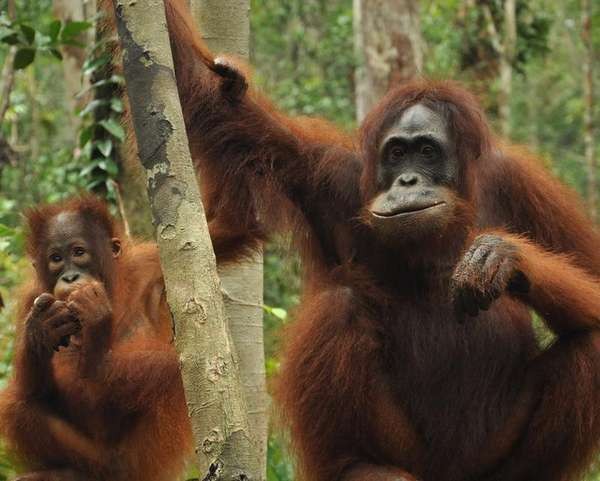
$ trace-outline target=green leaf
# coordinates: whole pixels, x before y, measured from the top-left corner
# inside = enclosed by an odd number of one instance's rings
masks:
[[[91,101],[80,111],[78,115],[81,117],[83,117],[89,113],[93,112],[97,108],[108,104],[107,100],[96,99]]]
[[[90,141],[93,135],[95,125],[91,125],[83,129],[80,134],[79,139],[79,147],[82,148]]]
[[[86,187],[86,189],[91,190],[89,191],[93,190],[100,185],[104,183],[104,180],[102,179],[98,179],[91,181]]]
[[[65,40],[61,40],[59,43],[62,45],[71,46],[84,49],[86,45],[82,42],[76,39],[69,39]]]
[[[92,84],[92,87],[99,87],[104,86],[110,84],[122,84],[123,82],[123,77],[116,75],[112,75],[110,78],[106,79],[99,80],[99,81]]]
[[[35,40],[36,31],[31,27],[28,25],[24,24],[20,24],[20,29],[28,43],[28,44],[32,45]]]
[[[286,320],[287,316],[287,312],[286,310],[281,308],[273,307],[267,305],[263,305],[263,309],[268,313],[276,317],[281,320]]]
[[[84,75],[89,75],[96,71],[97,69],[106,65],[110,61],[110,57],[107,55],[103,55],[99,57],[86,60],[83,66],[82,65],[82,70]]]
[[[48,35],[51,41],[51,42],[55,42],[58,38],[61,29],[62,23],[58,20],[54,20],[54,21],[50,23],[49,28]]]
[[[99,122],[100,127],[101,126],[108,132],[120,141],[123,142],[125,139],[125,132],[122,126],[118,122],[113,119],[106,119],[108,120],[103,120]]]
[[[113,145],[113,143],[111,139],[104,139],[104,140],[96,142],[96,146],[100,152],[101,152],[104,157],[109,157],[112,151]]]
[[[61,32],[60,36],[62,41],[65,42],[69,41],[92,26],[91,22],[83,21],[68,21],[64,26]]]
[[[94,169],[98,167],[99,163],[97,162],[93,162],[89,164],[82,169],[81,168],[80,175],[81,177],[85,177],[91,173]]]
[[[9,45],[16,45],[20,43],[20,41],[18,33],[14,32],[13,32],[1,38],[0,41]]]
[[[22,48],[17,51],[14,61],[14,68],[18,70],[23,69],[30,65],[35,59],[36,50],[31,48]]]
[[[119,170],[117,163],[112,160],[108,159],[106,163],[106,171],[109,175],[111,178],[115,178],[118,176]]]
[[[16,232],[14,228],[9,227],[3,224],[0,224],[0,237],[11,237],[16,234],[14,233]]]
[[[271,311],[272,314],[278,318],[282,320],[286,320],[287,316],[287,311],[281,308],[272,308]]]
[[[123,101],[119,98],[111,98],[110,100],[110,104],[111,108],[114,112],[121,113],[124,111]]]
[[[59,60],[62,60],[63,58],[62,54],[61,53],[58,49],[52,48],[48,49],[48,50],[53,56]]]
[[[113,75],[109,78],[100,80],[83,89],[77,94],[76,98],[80,98],[84,95],[90,90],[111,84],[115,84],[120,85],[124,83],[123,77],[118,75]]]

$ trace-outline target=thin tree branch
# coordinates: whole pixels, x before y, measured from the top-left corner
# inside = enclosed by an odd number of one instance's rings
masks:
[[[1,76],[2,80],[2,90],[0,96],[0,125],[3,121],[10,105],[10,97],[14,84],[15,72],[14,65],[14,61],[17,49],[13,46],[11,46],[4,63]]]
[[[486,21],[487,29],[490,39],[492,46],[499,56],[504,54],[504,47],[502,43],[494,21],[492,16],[491,11],[488,5],[484,5],[481,7]]]

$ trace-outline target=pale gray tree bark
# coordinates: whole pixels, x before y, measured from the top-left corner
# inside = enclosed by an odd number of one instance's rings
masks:
[[[263,331],[263,258],[261,252],[236,264],[219,269],[223,290],[226,309],[235,346],[240,362],[240,374],[248,409],[250,427],[260,454],[261,465],[260,469],[261,479],[266,479],[268,423],[268,397],[266,383]],[[211,50],[217,53],[231,55],[247,60],[249,53],[249,21],[250,5],[249,0],[190,0],[190,7],[202,36]]]
[[[356,71],[356,95],[357,119],[360,123],[366,115],[387,91],[390,87],[412,79],[421,73],[423,65],[422,42],[419,12],[419,4],[417,0],[354,0],[353,6],[354,14],[354,29],[355,49],[359,65]]]
[[[598,203],[597,164],[595,151],[594,124],[594,91],[593,72],[594,52],[592,38],[592,4],[591,0],[582,0],[581,6],[582,12],[582,39],[584,47],[584,53],[582,65],[583,75],[584,107],[584,132],[585,154],[587,173],[587,203],[590,216],[594,221],[598,221]]]
[[[249,39],[250,27],[249,23],[250,5],[250,0],[188,0],[191,11],[199,26],[202,37],[212,51],[236,56],[247,59],[249,55]]]
[[[147,175],[147,184],[169,304],[175,322],[176,348],[180,354],[182,374],[202,476],[206,480],[230,480],[258,479],[259,460],[249,428],[234,348],[229,331],[214,254],[193,166],[178,96],[166,23],[163,0],[146,0],[142,2],[113,0],[121,44],[124,54],[124,71],[135,133],[138,140],[139,156]]]

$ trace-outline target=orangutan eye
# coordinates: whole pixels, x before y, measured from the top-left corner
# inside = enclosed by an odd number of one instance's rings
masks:
[[[79,257],[84,255],[85,253],[85,249],[82,247],[75,247],[73,251],[73,255],[76,257]]]
[[[49,256],[50,261],[54,263],[58,263],[62,261],[62,257],[58,254],[54,253]]]
[[[401,146],[399,145],[395,145],[397,146],[392,147],[389,153],[389,156],[390,160],[394,161],[398,161],[402,159],[405,155],[406,154],[406,150]]]
[[[433,157],[436,151],[435,147],[429,144],[424,144],[421,148],[420,150],[422,155],[428,158],[429,158]]]

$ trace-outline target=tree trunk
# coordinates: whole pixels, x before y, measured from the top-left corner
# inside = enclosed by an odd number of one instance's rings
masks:
[[[5,58],[0,80],[1,81],[0,114],[0,123],[1,125],[10,105],[10,95],[13,89],[15,76],[14,61],[17,48],[11,45]],[[9,20],[13,21],[16,16],[16,9],[15,0],[8,0],[7,9],[7,15]],[[2,134],[0,131],[0,137]]]
[[[87,103],[87,98],[81,98],[77,99],[76,96],[83,88],[81,70],[86,57],[85,49],[74,46],[66,46],[62,48],[63,59],[62,64],[64,76],[66,103],[69,107],[71,127],[74,131],[78,129],[81,121],[79,117],[75,114],[76,109],[80,108]],[[53,7],[54,15],[64,21],[91,21],[96,11],[95,0],[53,0]],[[81,44],[88,45],[93,41],[94,35],[93,29],[91,29],[81,34],[80,38]]]
[[[237,364],[225,314],[219,279],[195,172],[191,160],[176,84],[162,0],[148,0],[141,2],[113,0],[117,19],[117,26],[124,55],[124,69],[133,123],[138,141],[140,159],[146,171],[148,189],[167,292],[167,299],[175,322],[176,346],[181,358],[182,374],[203,480],[230,480],[258,479],[258,458],[249,428]]]
[[[127,221],[131,236],[140,239],[149,240],[154,238],[154,228],[152,224],[152,215],[147,199],[145,174],[137,156],[137,147],[134,140],[129,137],[126,141],[115,148],[113,154],[119,167],[117,182],[119,208],[122,219]],[[101,20],[96,23],[96,44],[104,43],[102,49],[98,51],[98,56],[108,52],[113,60],[101,71],[96,72],[93,82],[108,78],[115,74],[121,75],[123,58],[122,53],[118,47],[112,21],[112,14],[104,11],[106,5],[110,5],[110,1],[98,0],[98,15],[109,14],[110,18]],[[120,94],[114,85],[108,85],[96,89],[96,97],[111,98]],[[122,95],[126,113],[130,111],[126,95]],[[127,115],[124,115],[126,124],[129,128]]]
[[[593,64],[594,55],[592,37],[592,5],[590,0],[582,0],[582,38],[584,46],[584,53],[582,65],[583,71],[584,113],[584,132],[585,154],[587,173],[587,200],[590,217],[595,221],[598,221],[598,200],[597,167],[595,155],[594,123],[593,119],[594,105]]]
[[[504,40],[500,57],[500,92],[499,111],[501,132],[507,138],[510,134],[511,108],[512,86],[512,68],[516,47],[517,34],[516,25],[516,0],[505,0],[504,5]]]
[[[200,29],[203,38],[210,49],[214,52],[229,54],[247,59],[249,55],[249,20],[250,4],[249,0],[189,0],[190,9]]]
[[[389,87],[412,79],[422,71],[422,41],[420,27],[418,0],[354,0],[354,26],[355,48],[359,64],[356,73],[356,91],[357,119],[360,123],[366,115],[387,91]]]
[[[498,106],[500,129],[503,136],[508,137],[510,133],[511,107],[512,87],[512,67],[516,52],[517,33],[516,16],[516,0],[504,0],[504,22],[502,34],[500,34],[496,25],[490,8],[487,4],[483,4],[481,8],[487,24],[488,35],[493,48],[498,56],[499,60],[500,81],[498,99]]]
[[[240,375],[248,408],[250,428],[260,455],[260,480],[266,480],[268,421],[268,408],[269,402],[266,385],[265,361],[263,331],[263,260],[262,253],[257,253],[253,258],[225,268],[218,268],[223,288],[225,304],[233,340],[240,363]],[[249,54],[249,0],[190,0],[190,7],[202,35],[211,50],[215,52],[233,55],[247,59]]]

